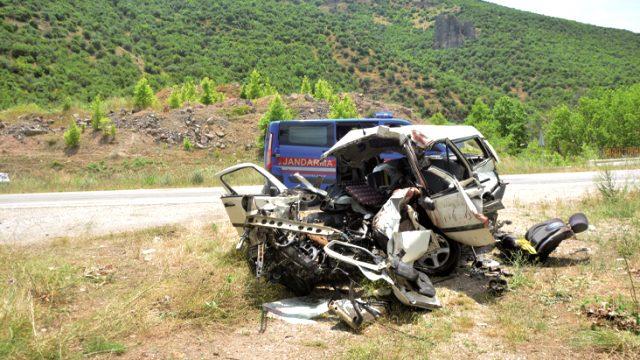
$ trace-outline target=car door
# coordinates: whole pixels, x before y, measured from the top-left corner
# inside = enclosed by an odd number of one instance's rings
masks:
[[[483,186],[483,192],[482,196],[484,203],[484,213],[487,214],[504,208],[501,201],[505,190],[506,184],[500,180],[496,167],[496,164],[499,160],[493,149],[487,141],[477,136],[463,139],[457,139],[453,142],[470,164],[475,175]]]
[[[427,214],[434,225],[440,229],[446,236],[463,244],[471,246],[482,246],[491,244],[495,241],[488,227],[487,219],[482,213],[482,201],[474,200],[469,196],[467,192],[462,186],[453,176],[437,168],[434,167],[427,170],[429,172],[439,177],[447,183],[450,184],[449,188],[430,197],[434,202],[433,210],[427,210]]]
[[[266,170],[254,164],[248,163],[243,163],[225,169],[215,175],[220,181],[225,192],[221,197],[222,206],[223,205],[231,223],[241,235],[244,231],[244,225],[247,214],[279,198],[277,196],[286,190],[286,186]]]
[[[448,167],[455,175],[448,171],[443,169],[445,166],[432,165],[426,171],[437,177],[445,184],[439,192],[430,196],[434,203],[433,210],[427,210],[428,215],[433,224],[439,228],[443,233],[452,239],[470,246],[482,246],[491,244],[495,241],[488,227],[488,219],[483,214],[483,207],[482,196],[484,187],[479,180],[475,177],[470,165],[456,146],[448,140],[445,140],[446,152]]]

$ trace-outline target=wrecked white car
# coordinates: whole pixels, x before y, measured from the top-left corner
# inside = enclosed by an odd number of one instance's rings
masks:
[[[227,192],[221,199],[231,221],[241,236],[237,248],[243,252],[252,271],[286,287],[300,295],[309,293],[319,284],[338,286],[363,278],[388,283],[397,299],[407,305],[423,308],[440,307],[430,276],[448,274],[455,268],[460,257],[461,245],[479,247],[496,243],[494,232],[505,186],[496,171],[498,157],[492,147],[475,128],[468,126],[425,126],[417,125],[392,128],[382,126],[366,129],[352,130],[322,156],[336,158],[337,182],[327,191],[316,189],[300,175],[301,188],[289,189],[263,168],[252,164],[239,164],[216,174]],[[261,179],[262,191],[255,195],[255,187],[236,187],[232,183],[240,177]],[[319,211],[304,211],[301,199],[310,194],[322,198]],[[516,240],[503,234],[504,242]]]

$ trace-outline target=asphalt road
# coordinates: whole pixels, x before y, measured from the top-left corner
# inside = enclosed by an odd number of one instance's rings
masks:
[[[223,189],[219,187],[195,188],[49,193],[0,195],[0,243],[22,243],[26,244],[59,237],[73,237],[87,235],[99,235],[177,223],[187,226],[202,226],[212,223],[225,223],[227,218],[220,200]],[[508,184],[504,200],[506,206],[579,197],[594,189],[598,176],[598,172],[576,172],[574,173],[559,173],[512,175],[502,177]],[[618,184],[637,184],[640,180],[640,170],[621,170],[612,172]],[[262,187],[245,187],[258,190]]]

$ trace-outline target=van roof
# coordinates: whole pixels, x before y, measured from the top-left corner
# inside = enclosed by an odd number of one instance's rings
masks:
[[[395,122],[393,121],[402,122],[406,122],[407,125],[411,124],[411,122],[405,119],[395,118],[351,118],[347,119],[309,119],[305,120],[301,119],[281,121],[274,121],[269,124],[278,124],[283,122],[290,123],[328,123],[353,122]]]

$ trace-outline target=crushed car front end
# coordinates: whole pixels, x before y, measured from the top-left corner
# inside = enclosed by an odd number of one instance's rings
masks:
[[[498,157],[479,132],[469,126],[408,126],[397,128],[380,127],[352,130],[322,156],[337,159],[337,181],[326,193],[301,179],[302,189],[289,189],[265,170],[253,164],[241,164],[223,171],[218,176],[227,192],[222,201],[231,221],[242,236],[238,246],[244,253],[251,269],[258,275],[286,286],[298,294],[308,294],[317,284],[324,283],[337,286],[362,277],[388,283],[401,303],[422,308],[432,308],[440,305],[429,276],[446,274],[454,269],[460,256],[460,245],[481,246],[495,243],[490,226],[496,220],[505,184],[501,182],[495,169]],[[258,194],[241,195],[227,180],[242,169],[250,169],[258,173],[263,182]],[[307,193],[322,197],[320,210],[309,214],[303,212],[301,200]]]

